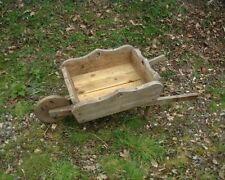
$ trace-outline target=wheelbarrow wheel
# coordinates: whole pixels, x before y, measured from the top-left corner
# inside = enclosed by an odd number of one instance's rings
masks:
[[[34,110],[34,112],[37,118],[41,121],[45,123],[55,123],[63,119],[65,117],[51,117],[49,113],[49,109],[50,110],[61,107],[67,106],[71,104],[69,100],[66,98],[61,96],[55,95],[50,95],[52,96],[48,96],[40,100],[37,104]]]

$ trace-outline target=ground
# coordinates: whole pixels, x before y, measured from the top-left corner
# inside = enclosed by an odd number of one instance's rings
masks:
[[[125,1],[116,0],[110,1],[89,0],[84,2],[67,0],[63,1],[46,1],[20,0],[12,2],[2,0],[0,4],[0,43],[0,151],[0,179],[12,179],[16,177],[26,179],[78,179],[155,179],[159,178],[172,179],[224,179],[225,165],[225,136],[224,132],[225,124],[225,50],[225,8],[219,1],[177,1],[173,0]],[[142,118],[144,107],[134,109],[80,125],[71,116],[59,123],[51,125],[41,123],[32,112],[36,102],[43,97],[51,94],[68,95],[67,89],[64,84],[60,67],[63,61],[71,57],[78,57],[86,54],[96,48],[111,48],[118,47],[125,44],[130,44],[140,49],[147,58],[152,58],[164,53],[169,60],[153,67],[162,77],[161,81],[164,85],[163,95],[181,94],[187,92],[198,92],[199,96],[197,100],[189,102],[182,102],[168,105],[152,107],[147,119]]]

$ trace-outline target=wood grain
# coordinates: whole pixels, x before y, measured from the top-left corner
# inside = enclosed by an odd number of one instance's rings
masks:
[[[144,105],[158,98],[161,92],[162,88],[162,84],[158,81],[153,81],[145,84],[132,89],[122,90],[118,90],[115,92],[109,95],[97,100],[77,103],[73,108],[72,112],[78,121],[78,122],[82,123],[85,122],[102,117],[115,113],[119,112],[136,107]]]
[[[81,94],[79,96],[80,101],[84,101],[98,99],[107,95],[111,94],[117,90],[122,89],[129,89],[137,87],[143,84],[144,83],[140,80],[136,80],[138,81],[130,82],[126,83],[117,85],[116,86],[112,86],[105,89],[102,89],[100,90],[87,93]]]
[[[79,99],[81,100],[90,98],[91,97],[97,98],[98,96],[102,96],[107,94],[108,93],[112,93],[116,88],[125,88],[134,87],[141,84],[142,81],[140,76],[139,76],[135,70],[132,65],[127,63],[128,64],[124,64],[107,68],[89,73],[87,73],[80,75],[72,77],[73,82]],[[100,91],[98,92],[95,91]],[[102,92],[103,94],[100,93]]]

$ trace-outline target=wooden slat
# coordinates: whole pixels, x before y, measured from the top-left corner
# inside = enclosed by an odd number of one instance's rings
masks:
[[[78,97],[80,100],[80,101],[96,99],[103,96],[107,95],[114,92],[116,90],[121,89],[125,89],[134,88],[141,85],[142,83],[143,85],[143,81],[142,80],[138,80],[133,82],[132,82],[119,85],[97,91],[96,91],[89,93],[79,95]]]
[[[112,67],[113,66],[122,64],[127,63],[130,61],[130,55],[131,57],[130,50],[129,48],[127,49],[116,51],[106,51],[106,52],[99,50],[94,52],[94,53],[87,57],[75,60],[74,60],[72,65],[67,65],[68,70],[69,69],[71,76],[79,75],[80,74],[92,72],[97,70],[98,69],[104,69],[108,67]]]
[[[115,113],[119,112],[136,107],[148,104],[150,102],[156,100],[159,96],[161,92],[162,88],[162,84],[158,81],[153,81],[149,83],[147,83],[134,89],[128,90],[122,90],[118,91],[111,95],[106,96],[101,99],[100,99],[93,101],[81,102],[73,106],[73,110],[72,111],[74,115],[80,124],[81,123],[86,122],[94,119],[99,118]]]
[[[131,60],[132,60],[133,65],[139,74],[145,81],[145,82],[149,82],[155,80],[159,80],[160,78],[160,76],[150,67],[149,63],[142,55],[140,51],[141,50],[135,49],[133,49],[132,52]]]
[[[75,89],[71,76],[69,74],[68,70],[64,67],[62,67],[62,71],[64,78],[64,80],[66,84],[71,100],[74,104],[78,102],[79,102],[79,100],[76,93],[75,94]]]
[[[115,86],[124,84],[135,81],[140,80],[139,76],[131,64],[125,64],[117,66],[89,73],[84,74],[77,76],[75,76],[71,79],[73,79],[74,85],[77,91],[78,95],[81,94],[88,93],[99,90],[109,88]]]

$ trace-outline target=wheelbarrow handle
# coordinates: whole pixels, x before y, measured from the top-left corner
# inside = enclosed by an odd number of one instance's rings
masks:
[[[167,61],[168,60],[166,56],[165,55],[161,55],[152,59],[148,60],[150,65],[153,65],[160,62]]]
[[[167,104],[172,102],[187,101],[193,100],[197,98],[198,97],[198,93],[186,93],[188,94],[175,95],[171,96],[167,96],[159,97],[155,102],[155,104],[164,105],[162,104]]]

